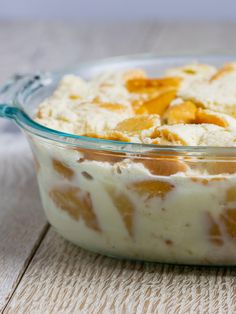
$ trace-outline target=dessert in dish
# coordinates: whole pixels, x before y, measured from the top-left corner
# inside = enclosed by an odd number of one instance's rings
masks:
[[[208,65],[198,63],[167,69],[160,77],[150,77],[141,69],[106,72],[88,81],[74,75],[67,75],[63,77],[54,93],[39,105],[35,118],[37,122],[51,129],[82,136],[128,143],[148,144],[146,154],[130,153],[125,150],[115,151],[104,150],[102,141],[99,149],[91,149],[81,146],[65,146],[32,139],[32,145],[38,165],[38,178],[42,199],[49,221],[68,239],[85,248],[110,255],[128,258],[162,262],[200,264],[231,264],[236,262],[236,162],[233,156],[223,156],[191,155],[188,150],[176,153],[174,146],[221,147],[230,148],[236,146],[236,63],[231,63],[218,68]],[[162,148],[160,153],[151,151],[153,146]]]

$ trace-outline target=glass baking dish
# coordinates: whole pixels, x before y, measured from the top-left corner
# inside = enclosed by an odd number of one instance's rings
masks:
[[[0,90],[0,116],[13,119],[27,136],[33,152],[42,202],[48,220],[63,237],[84,248],[110,256],[139,260],[174,263],[206,265],[236,265],[236,148],[212,147],[160,146],[120,142],[86,137],[63,133],[40,125],[33,121],[34,114],[39,103],[52,93],[61,77],[67,73],[75,73],[86,79],[108,69],[144,68],[150,76],[157,76],[166,68],[183,65],[196,60],[202,63],[207,63],[219,66],[229,61],[236,60],[236,56],[208,56],[162,57],[146,55],[116,58],[80,65],[65,71],[13,77]]]

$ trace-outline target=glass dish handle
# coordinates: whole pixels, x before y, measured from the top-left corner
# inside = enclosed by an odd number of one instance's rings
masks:
[[[29,78],[29,75],[26,75],[16,74],[11,78],[2,86],[0,86],[0,117],[4,117],[9,118],[15,119],[14,118],[16,114],[19,110],[17,107],[14,107],[14,98],[20,88]]]

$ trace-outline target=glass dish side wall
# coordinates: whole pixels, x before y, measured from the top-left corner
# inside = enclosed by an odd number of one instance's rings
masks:
[[[46,214],[50,223],[67,239],[87,249],[108,255],[132,259],[162,262],[193,264],[236,264],[236,159],[223,158],[213,159],[186,157],[175,155],[170,156],[130,155],[120,153],[97,151],[55,143],[32,135],[30,139],[36,162],[40,191]]]

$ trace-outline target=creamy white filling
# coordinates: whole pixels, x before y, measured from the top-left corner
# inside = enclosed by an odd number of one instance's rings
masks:
[[[224,175],[226,180],[212,182],[207,185],[192,180],[189,173],[180,173],[167,177],[152,175],[142,164],[126,161],[113,165],[107,162],[89,161],[77,162],[81,155],[78,151],[65,149],[45,143],[34,142],[33,147],[41,165],[38,176],[39,184],[44,207],[48,218],[52,225],[67,239],[85,248],[107,254],[129,258],[157,261],[206,264],[211,263],[231,263],[236,261],[235,241],[224,235],[224,245],[218,246],[213,245],[209,238],[209,228],[206,213],[211,213],[212,217],[217,219],[226,206],[236,204],[225,204],[225,191],[231,186],[236,186],[236,175]],[[102,232],[94,231],[86,225],[83,219],[75,220],[65,211],[57,207],[49,196],[50,190],[56,186],[62,186],[66,184],[77,186],[83,190],[89,192],[92,198],[93,208]],[[106,189],[105,186],[111,186],[128,196],[134,206],[135,210],[133,225],[134,229],[133,237],[129,234],[122,218]],[[130,183],[140,181],[153,179],[167,182],[173,185],[174,189],[163,198],[157,197],[149,199],[126,188]],[[75,175],[72,182],[65,179],[52,168],[52,158],[62,161],[74,171]],[[80,174],[85,171],[94,178],[89,180]],[[201,175],[196,171],[195,176],[208,179],[212,177],[208,175]],[[117,171],[118,164],[121,170]]]

